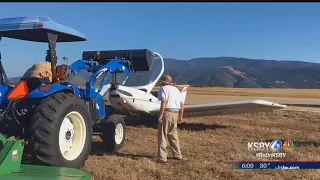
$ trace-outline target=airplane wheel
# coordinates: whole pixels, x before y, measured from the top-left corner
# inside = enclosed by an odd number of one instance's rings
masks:
[[[28,131],[28,140],[29,142],[28,147],[32,157],[32,164],[33,164],[68,167],[77,168],[84,166],[89,154],[91,148],[92,132],[92,124],[88,109],[83,100],[73,94],[57,93],[45,98],[33,111],[29,120],[30,124]]]
[[[119,114],[116,114],[109,116],[106,120],[102,122],[103,132],[102,133],[103,147],[105,151],[108,151],[115,152],[119,150],[123,147],[126,135],[126,129],[125,122],[122,116],[118,115]]]

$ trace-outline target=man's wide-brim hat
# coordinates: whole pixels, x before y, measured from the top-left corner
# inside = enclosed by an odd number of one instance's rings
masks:
[[[168,85],[173,85],[174,83],[172,81],[172,77],[169,75],[164,75],[160,80],[161,83]]]

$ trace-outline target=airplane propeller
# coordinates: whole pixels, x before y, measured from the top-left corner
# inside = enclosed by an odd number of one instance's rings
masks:
[[[117,84],[113,83],[111,83],[110,92],[113,91],[117,90],[119,87]]]

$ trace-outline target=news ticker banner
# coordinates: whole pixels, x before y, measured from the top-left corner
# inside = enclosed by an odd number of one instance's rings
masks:
[[[320,169],[320,161],[237,161],[239,162],[234,162],[234,166],[238,169],[278,169],[278,170],[282,169],[286,169],[290,170],[295,169]]]

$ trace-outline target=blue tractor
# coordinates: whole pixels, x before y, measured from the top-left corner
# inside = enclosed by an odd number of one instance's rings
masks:
[[[152,54],[148,49],[103,51],[103,57],[99,51],[88,51],[83,53],[83,59],[76,61],[69,66],[57,65],[56,42],[67,42],[86,41],[86,39],[80,32],[57,23],[46,17],[20,17],[0,19],[0,37],[11,38],[21,40],[48,43],[46,61],[51,63],[52,75],[52,82],[46,83],[42,78],[23,77],[14,87],[9,84],[3,67],[0,60],[1,83],[0,88],[0,133],[8,137],[13,136],[26,141],[26,153],[31,157],[31,164],[80,168],[84,165],[91,149],[92,134],[95,126],[100,127],[103,139],[103,149],[111,151],[117,151],[123,146],[126,132],[125,123],[121,115],[115,114],[114,109],[105,102],[104,94],[116,87],[111,78],[115,72],[123,72],[126,78],[136,71],[150,71],[152,63]],[[92,73],[89,79],[85,84],[85,88],[81,88],[69,81],[79,72],[83,70]],[[107,83],[111,83],[109,90],[103,89]]]

